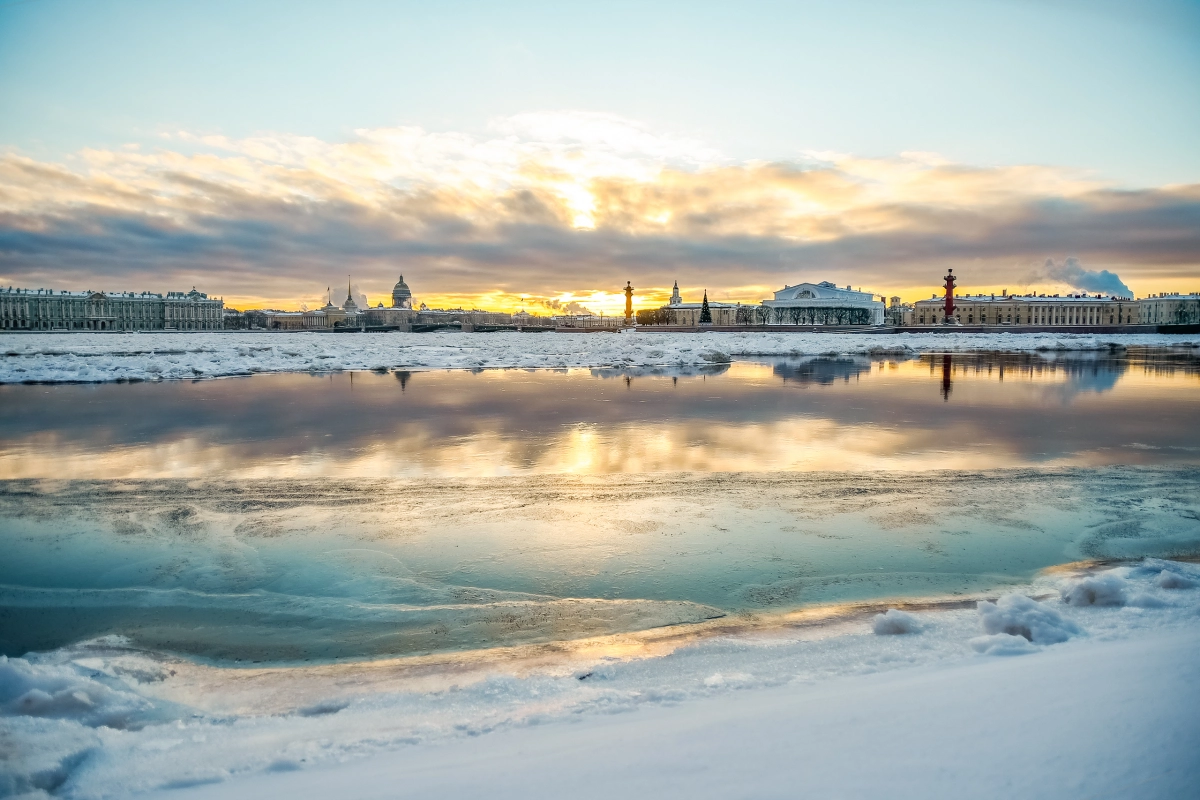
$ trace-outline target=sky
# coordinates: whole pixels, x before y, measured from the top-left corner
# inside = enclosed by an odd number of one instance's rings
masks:
[[[0,284],[37,288],[163,291],[197,287],[238,307],[321,305],[330,285],[339,303],[349,277],[357,296],[384,302],[401,272],[419,301],[435,306],[618,311],[626,280],[633,282],[639,307],[659,304],[677,280],[686,297],[757,302],[788,283],[827,280],[909,300],[931,295],[951,267],[962,291],[1200,291],[1200,2],[1029,0],[938,2],[444,3],[180,0],[0,0]]]

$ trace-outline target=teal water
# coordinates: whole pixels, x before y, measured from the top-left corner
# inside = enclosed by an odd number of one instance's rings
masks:
[[[112,634],[139,646],[224,663],[281,663],[404,655],[550,641],[842,602],[971,594],[1026,580],[1041,568],[1081,559],[1200,554],[1200,369],[1188,350],[1100,354],[962,355],[905,360],[832,358],[727,365],[704,371],[518,371],[264,376],[194,383],[0,387],[0,651],[10,656]]]

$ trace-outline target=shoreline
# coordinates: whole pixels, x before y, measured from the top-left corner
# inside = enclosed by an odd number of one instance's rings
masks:
[[[964,794],[964,779],[990,764],[996,785],[972,783],[971,796],[1007,797],[1015,786],[1045,789],[1020,796],[1085,797],[1076,778],[1096,774],[1102,785],[1112,785],[1111,765],[1135,770],[1164,751],[1174,759],[1200,741],[1191,706],[1176,700],[1200,679],[1200,571],[1195,564],[1147,559],[1115,567],[1093,561],[1059,568],[978,609],[938,607],[900,615],[901,628],[881,627],[862,605],[832,622],[829,617],[754,631],[677,642],[674,631],[659,631],[662,653],[579,650],[546,662],[512,660],[450,671],[436,664],[389,681],[386,667],[259,671],[183,669],[127,652],[76,649],[0,661],[0,685],[45,686],[45,699],[22,700],[0,717],[0,732],[25,748],[1,766],[13,787],[29,791],[52,779],[57,794],[89,799],[157,792],[156,797],[328,796],[387,797],[401,784],[416,795],[475,796],[484,785],[496,796],[542,796],[547,774],[591,775],[594,792],[647,791],[636,765],[645,761],[659,769],[661,794],[727,796],[739,787],[761,786],[764,796],[793,795],[797,780],[837,783],[859,774],[863,753],[886,768],[868,772],[883,782],[950,763],[964,771],[937,769],[948,794]],[[731,758],[762,778],[788,778],[774,790],[735,770],[728,785],[703,780],[713,757]],[[1078,719],[1088,712],[1109,723],[1113,747],[1094,747],[1096,734],[1079,737]],[[998,734],[1019,743],[1021,770],[989,757]],[[843,754],[837,770],[811,756],[824,748]],[[1121,703],[1121,724],[1116,724],[1108,697]],[[913,769],[907,746],[926,754]],[[918,711],[924,723],[916,732],[906,727]],[[55,696],[89,699],[87,704],[52,701]],[[1135,744],[1147,752],[1119,758]],[[873,783],[860,796],[880,796]],[[1001,633],[987,621],[1001,615]],[[794,776],[787,765],[808,765]]]

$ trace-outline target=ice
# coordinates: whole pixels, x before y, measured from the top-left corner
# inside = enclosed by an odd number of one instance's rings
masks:
[[[1036,652],[1040,649],[1023,636],[1003,633],[989,635],[972,638],[969,643],[976,652],[985,655],[1021,655]]]
[[[1175,590],[1180,589],[1189,589],[1198,586],[1196,581],[1170,570],[1164,569],[1154,578],[1154,583],[1158,588]]]
[[[873,618],[873,632],[878,635],[899,635],[919,632],[921,627],[916,617],[908,613],[895,609],[889,609],[885,612],[877,615]]]
[[[1109,574],[1088,577],[1063,590],[1062,599],[1067,605],[1122,606],[1127,603],[1126,582],[1119,575]]]
[[[1003,595],[996,602],[980,601],[977,608],[985,634],[1007,634],[1022,637],[1035,644],[1051,644],[1063,642],[1082,632],[1078,625],[1062,616],[1059,612],[1049,606],[1017,593]]]
[[[341,370],[383,370],[515,368],[610,368],[715,365],[746,357],[848,354],[911,357],[927,352],[997,351],[1104,351],[1131,345],[1191,347],[1197,344],[1166,334],[1105,334],[918,333],[912,334],[861,333],[847,334],[750,332],[738,333],[670,334],[631,331],[617,334],[567,334],[549,333],[339,334],[292,332],[134,333],[122,334],[1,334],[0,383],[31,382],[99,382],[205,378],[272,372],[325,372]]]
[[[657,711],[694,715],[697,725],[724,724],[711,704],[736,691],[738,707],[772,697],[807,699],[762,736],[787,741],[825,723],[813,704],[841,696],[827,719],[875,720],[879,706],[866,694],[877,679],[889,681],[880,698],[921,697],[987,716],[994,688],[1016,703],[1026,696],[1010,689],[1009,662],[1057,664],[1070,681],[1089,671],[1110,675],[1106,646],[1134,644],[1127,672],[1111,672],[1113,683],[1128,686],[1156,685],[1164,671],[1200,662],[1175,651],[1157,661],[1145,659],[1145,641],[1200,642],[1200,595],[1176,591],[1169,606],[1136,608],[1069,605],[1061,596],[1088,578],[1120,577],[1130,601],[1162,591],[1153,582],[1164,571],[1191,576],[1191,565],[1150,560],[1089,575],[1052,574],[972,610],[956,599],[920,613],[921,636],[875,635],[875,616],[851,616],[819,626],[786,624],[766,614],[720,620],[708,635],[686,625],[590,640],[423,659],[262,669],[227,669],[135,650],[113,638],[3,661],[0,677],[0,742],[17,742],[20,750],[0,761],[0,793],[46,791],[72,798],[99,798],[214,784],[213,791],[235,796],[248,776],[273,781],[298,773],[304,783],[315,771],[346,762],[344,794],[356,795],[359,764],[472,743],[472,753],[487,758],[506,736],[543,728],[550,743],[632,717],[638,724]],[[972,663],[993,670],[952,696],[942,691],[945,681],[979,673],[961,668]],[[920,730],[956,729],[960,722],[924,714]],[[271,783],[256,796],[295,796]],[[878,617],[893,622],[916,616],[891,609]],[[1049,705],[1043,723],[1064,718],[1059,705]],[[1166,727],[1162,736],[1180,743],[1180,731]],[[1090,636],[1078,636],[1085,618]],[[1042,724],[1027,719],[1029,733]],[[991,659],[1019,653],[1022,659]],[[1062,660],[1040,661],[1061,652]]]
[[[74,720],[88,727],[130,728],[144,724],[154,710],[154,704],[136,693],[111,686],[96,679],[107,677],[100,671],[76,664],[47,666],[32,664],[25,659],[0,656],[0,715],[40,717]]]

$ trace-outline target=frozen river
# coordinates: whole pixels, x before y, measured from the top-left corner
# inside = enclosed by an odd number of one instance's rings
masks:
[[[1080,560],[1200,554],[1200,362],[1194,349],[1134,349],[1116,352],[811,356],[704,366],[549,370],[397,371],[282,374],[189,382],[0,386],[0,607],[0,649],[13,656],[115,634],[140,647],[222,663],[287,663],[425,654],[564,640],[718,619],[731,623],[823,605],[901,597],[951,599],[1028,581],[1044,567]]]
[[[739,348],[814,352],[748,356],[695,347],[734,339],[676,337],[657,351],[654,337],[543,338],[541,359],[585,362],[557,369],[444,369],[453,360],[527,362],[509,337],[258,337],[261,349],[214,335],[185,352],[177,337],[12,337],[0,381],[0,792],[102,799],[161,789],[164,797],[351,796],[391,796],[397,786],[495,784],[494,763],[530,777],[585,767],[624,777],[647,751],[668,759],[678,794],[732,796],[753,785],[838,785],[853,770],[821,753],[870,753],[878,788],[927,770],[914,753],[947,753],[947,796],[990,775],[980,796],[1093,796],[1114,784],[1159,780],[1157,797],[1182,796],[1195,787],[1195,723],[1177,699],[1196,680],[1200,531],[1200,350],[1087,342],[1007,353],[966,351],[967,340],[883,350],[859,337],[747,337]],[[709,784],[706,751],[682,744],[672,756],[641,744],[647,725],[666,725],[672,742],[700,741],[746,768],[749,783]],[[233,371],[261,374],[184,381],[153,377]],[[975,742],[996,740],[1021,757],[996,759]],[[1067,741],[1090,743],[1067,763],[1056,748]],[[522,773],[532,752],[556,766]],[[821,348],[850,344],[859,352],[820,355]],[[242,363],[221,355],[243,347]]]

